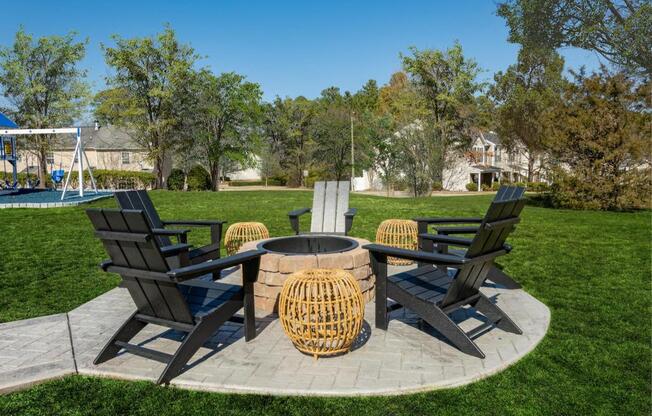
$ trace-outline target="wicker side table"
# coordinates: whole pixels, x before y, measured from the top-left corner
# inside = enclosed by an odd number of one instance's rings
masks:
[[[376,238],[376,243],[404,249],[417,250],[417,240],[418,230],[417,223],[411,220],[393,219],[382,221],[377,231]],[[388,264],[397,265],[408,265],[414,263],[410,260],[406,260],[393,257],[388,257]]]
[[[285,282],[279,300],[279,317],[285,332],[298,350],[316,357],[332,355],[348,351],[360,332],[362,327],[364,316],[364,303],[358,283],[350,273],[337,269],[311,269],[293,273]]]
[[[232,255],[236,253],[241,246],[245,243],[251,241],[269,238],[269,233],[265,225],[259,222],[240,222],[230,225],[228,228],[225,235],[225,244],[228,255]]]

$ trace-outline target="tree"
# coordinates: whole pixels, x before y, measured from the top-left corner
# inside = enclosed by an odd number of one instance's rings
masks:
[[[509,67],[505,73],[499,72],[494,75],[495,82],[490,91],[497,105],[496,116],[496,130],[505,148],[513,152],[522,151],[528,162],[528,181],[534,181],[536,161],[540,160],[546,148],[546,140],[549,136],[554,120],[549,116],[559,102],[563,81],[563,59],[554,51],[523,48],[519,53],[517,63]]]
[[[211,186],[214,191],[219,191],[219,180],[225,164],[229,161],[246,164],[253,154],[257,144],[263,112],[261,104],[262,92],[258,84],[246,81],[244,76],[231,72],[216,76],[207,71],[202,71],[197,78],[198,85],[197,94],[198,107],[196,116],[197,122],[197,132],[207,163],[211,179]]]
[[[107,63],[114,72],[106,79],[110,89],[100,93],[96,98],[96,117],[125,127],[134,134],[134,138],[147,152],[148,156],[154,163],[156,175],[155,187],[165,187],[163,167],[169,150],[173,147],[182,125],[184,117],[187,113],[186,105],[192,98],[188,91],[194,73],[193,66],[198,58],[193,48],[179,42],[174,31],[170,27],[166,27],[163,32],[153,37],[124,39],[115,34],[112,38],[115,42],[114,48],[102,45]]]
[[[509,40],[526,48],[549,49],[572,46],[595,51],[611,63],[621,67],[631,74],[643,74],[649,78],[652,74],[652,50],[649,43],[652,38],[652,4],[647,0],[508,0],[499,4],[497,14],[506,19],[510,31]]]
[[[430,139],[437,148],[432,154],[434,158],[429,165],[433,180],[441,182],[444,168],[453,149],[467,147],[473,137],[474,127],[474,110],[476,103],[475,94],[484,87],[475,80],[480,70],[475,60],[465,58],[460,44],[456,43],[453,47],[444,51],[436,50],[425,50],[421,51],[414,47],[410,48],[411,56],[401,55],[404,70],[418,93],[422,98],[428,112],[425,118],[419,119],[423,127],[422,134],[431,134]]]
[[[603,66],[600,72],[588,75],[576,72],[574,82],[568,84],[565,90],[562,104],[557,109],[555,117],[558,121],[549,148],[556,161],[552,198],[555,205],[564,207],[614,210],[649,207],[651,194],[650,147],[650,128],[652,117],[649,93],[652,83],[641,84],[622,73],[612,74]]]
[[[278,155],[280,164],[287,176],[289,186],[305,186],[303,172],[308,169],[311,163],[314,146],[311,129],[314,115],[314,103],[304,97],[282,99],[277,96],[273,103],[267,106],[264,127],[266,139],[270,141],[272,150]]]
[[[12,115],[16,122],[23,127],[36,128],[68,127],[79,118],[87,105],[90,94],[88,85],[85,80],[86,72],[77,67],[85,55],[86,40],[77,43],[75,33],[70,33],[64,36],[55,36],[41,37],[36,41],[21,28],[16,33],[12,47],[0,47],[0,83],[3,95],[11,106]],[[51,147],[51,142],[56,139],[51,135],[30,136],[27,147],[36,154],[40,168],[38,173],[41,187],[45,186],[48,177],[47,166],[47,154]]]
[[[269,178],[278,175],[281,171],[279,156],[274,150],[271,142],[266,141],[263,142],[259,151],[259,171],[261,176],[265,182],[265,187],[267,187]]]

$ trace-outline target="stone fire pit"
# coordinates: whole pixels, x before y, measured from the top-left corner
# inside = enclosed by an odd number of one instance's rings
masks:
[[[276,238],[254,241],[246,243],[240,248],[240,252],[258,248],[268,252],[261,259],[259,276],[254,288],[255,296],[255,305],[257,312],[276,312],[278,299],[284,282],[291,273],[302,270],[313,268],[327,268],[342,269],[351,273],[359,283],[365,303],[370,302],[374,297],[375,277],[372,273],[368,251],[361,247],[370,242],[360,238],[326,235],[306,235]]]

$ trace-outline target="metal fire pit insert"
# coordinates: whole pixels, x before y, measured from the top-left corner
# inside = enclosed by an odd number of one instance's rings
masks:
[[[277,238],[260,242],[257,247],[268,252],[286,255],[296,255],[340,253],[352,250],[358,247],[358,242],[350,238],[327,235],[313,235],[309,236],[294,236]]]

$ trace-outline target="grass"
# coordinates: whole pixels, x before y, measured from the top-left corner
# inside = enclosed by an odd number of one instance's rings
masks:
[[[621,213],[566,211],[527,206],[522,221],[511,241],[515,250],[500,261],[506,271],[524,285],[525,289],[550,307],[553,317],[548,335],[532,353],[507,370],[489,378],[461,388],[397,397],[359,398],[315,398],[232,395],[195,392],[159,387],[147,382],[128,382],[72,376],[0,398],[0,414],[59,414],[63,415],[138,414],[316,414],[372,414],[393,415],[434,414],[650,414],[652,406],[650,376],[652,372],[650,275],[651,269],[651,212]],[[0,217],[0,322],[68,311],[117,285],[118,278],[103,274],[96,266],[105,256],[99,243],[94,238],[82,208],[38,210],[2,210]],[[310,192],[250,192],[190,193],[152,192],[152,196],[163,218],[223,218],[231,222],[260,219],[274,235],[290,234],[286,211],[310,204]],[[419,215],[482,216],[492,196],[476,196],[411,199],[392,199],[354,195],[351,204],[360,210],[351,234],[372,240],[377,226],[385,218],[408,218]],[[208,243],[208,233],[192,231],[191,242]],[[92,206],[113,206],[111,200],[98,202]]]

